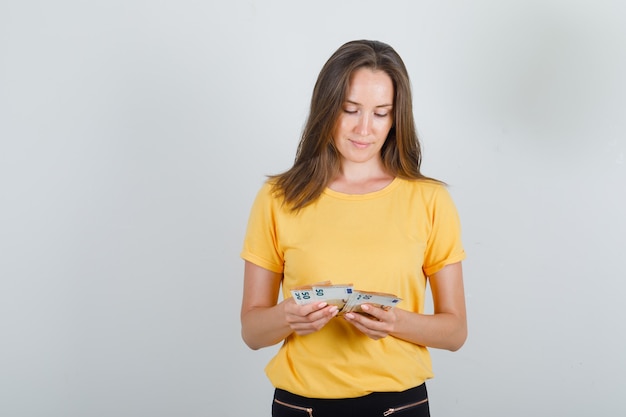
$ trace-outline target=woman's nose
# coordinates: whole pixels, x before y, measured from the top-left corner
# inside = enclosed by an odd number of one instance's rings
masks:
[[[356,128],[356,130],[360,135],[365,136],[369,134],[371,129],[371,118],[366,115],[362,115],[359,119]]]

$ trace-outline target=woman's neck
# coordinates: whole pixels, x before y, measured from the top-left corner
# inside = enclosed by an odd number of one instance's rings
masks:
[[[381,164],[357,164],[353,163],[351,164],[343,164],[338,174],[329,185],[329,188],[335,191],[350,194],[364,194],[374,192],[384,188],[394,180],[394,176],[387,172]]]

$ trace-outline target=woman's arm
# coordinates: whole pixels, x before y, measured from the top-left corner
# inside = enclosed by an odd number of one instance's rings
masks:
[[[458,350],[464,343],[467,337],[467,328],[466,311],[462,269],[461,262],[448,265],[430,277],[430,286],[433,294],[434,314],[430,315],[420,314],[401,309],[396,307],[388,311],[367,305],[362,308],[377,319],[369,319],[363,315],[351,313],[346,314],[345,318],[352,323],[360,330],[371,338],[378,339],[390,335],[420,345],[454,351]]]
[[[277,304],[278,297],[282,278],[282,274],[273,272],[247,261],[245,263],[243,297],[241,312],[242,338],[251,349],[257,349],[278,343],[294,332],[303,335],[311,333],[320,329],[333,317],[337,314],[337,307],[329,306],[325,303],[314,303],[306,305],[297,305],[291,297]]]

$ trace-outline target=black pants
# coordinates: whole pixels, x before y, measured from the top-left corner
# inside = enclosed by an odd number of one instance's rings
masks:
[[[272,417],[380,417],[384,416],[395,417],[430,417],[427,392],[425,383],[417,387],[401,392],[375,392],[362,397],[342,399],[320,399],[303,397],[280,389],[276,389],[272,406]]]

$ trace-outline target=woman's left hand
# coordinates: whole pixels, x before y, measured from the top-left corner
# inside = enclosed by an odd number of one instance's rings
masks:
[[[359,330],[372,339],[376,340],[389,336],[407,341],[418,345],[454,351],[459,349],[464,343],[467,337],[467,326],[464,287],[461,261],[446,266],[429,278],[433,298],[434,314],[422,314],[395,307],[388,311],[370,304],[362,305],[363,310],[368,314],[352,313],[345,313],[344,318]]]
[[[378,340],[387,336],[393,331],[395,322],[397,321],[396,308],[385,310],[379,307],[374,306],[370,304],[364,304],[360,307],[370,316],[363,314],[350,312],[345,314],[344,318],[367,336],[374,340]]]

